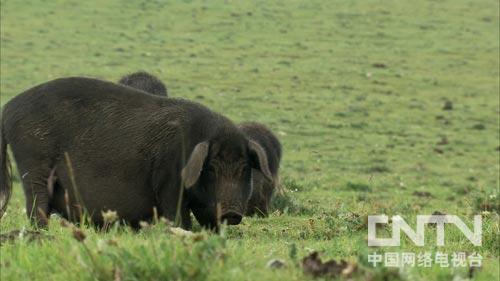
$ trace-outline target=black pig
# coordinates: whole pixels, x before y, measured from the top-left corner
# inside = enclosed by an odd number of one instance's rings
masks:
[[[154,207],[163,216],[172,221],[176,220],[186,229],[191,228],[190,210],[202,225],[213,229],[221,220],[233,225],[240,223],[251,194],[252,168],[259,171],[269,180],[273,180],[265,150],[257,142],[250,140],[227,118],[199,104],[185,100],[145,95],[140,91],[113,83],[87,78],[73,77],[54,80],[40,85],[21,93],[6,104],[2,111],[0,145],[0,217],[4,213],[11,191],[9,167],[6,148],[9,143],[21,177],[26,199],[27,213],[32,222],[42,227],[46,225],[48,214],[55,211],[71,221],[80,221],[83,209],[96,225],[103,224],[102,212],[109,210],[116,211],[122,220],[132,225],[152,218]]]
[[[153,75],[143,71],[139,71],[122,77],[118,83],[124,85],[137,89],[141,90],[154,95],[161,96],[168,96],[168,92],[167,88],[163,82]]]
[[[246,215],[252,215],[267,216],[269,211],[269,207],[273,194],[278,187],[279,181],[278,173],[280,161],[282,156],[282,148],[278,139],[269,128],[262,124],[253,122],[246,122],[238,125],[239,129],[244,132],[248,139],[257,143],[262,146],[266,154],[269,166],[269,169],[272,175],[272,179],[270,179],[257,169],[253,171],[252,179],[253,181],[253,191],[247,208]]]

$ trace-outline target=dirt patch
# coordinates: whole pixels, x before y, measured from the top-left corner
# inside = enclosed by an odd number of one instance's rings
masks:
[[[412,195],[420,197],[428,198],[432,197],[432,194],[430,192],[424,191],[416,191],[412,193]]]
[[[323,262],[319,256],[318,252],[314,252],[302,259],[302,263],[303,269],[305,274],[311,275],[316,278],[327,277],[335,278],[342,277],[350,277],[353,273],[357,271],[357,265],[353,263],[349,263],[344,260],[338,262],[334,260]]]
[[[39,241],[43,239],[52,239],[54,238],[50,235],[45,234],[39,231],[26,230],[22,229],[20,230],[13,230],[9,232],[0,234],[0,245],[1,245],[7,242],[14,242],[19,239],[22,239],[28,241],[28,242]]]

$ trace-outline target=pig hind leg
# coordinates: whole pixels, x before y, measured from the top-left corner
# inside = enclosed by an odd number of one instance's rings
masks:
[[[44,163],[51,163],[48,161],[37,161],[37,163],[18,163],[18,169],[20,173],[26,201],[26,212],[28,217],[35,226],[40,227],[46,227],[48,223],[48,218],[50,214],[50,210],[49,206],[50,202],[50,198],[48,184],[48,180],[51,174],[51,169],[48,164],[41,164]]]

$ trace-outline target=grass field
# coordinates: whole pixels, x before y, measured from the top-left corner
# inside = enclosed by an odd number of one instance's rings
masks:
[[[34,85],[63,76],[89,76],[114,81],[124,74],[144,69],[160,77],[167,85],[171,96],[183,97],[200,102],[238,122],[251,120],[265,123],[275,131],[285,148],[280,174],[286,196],[276,198],[272,215],[268,219],[245,218],[241,225],[228,227],[219,236],[198,230],[193,238],[169,234],[163,223],[146,227],[138,233],[120,227],[103,233],[86,226],[80,230],[88,237],[82,242],[74,239],[71,227],[63,226],[58,218],[53,218],[49,229],[41,240],[31,243],[28,235],[0,246],[0,280],[305,280],[314,278],[302,272],[301,259],[316,249],[323,259],[344,259],[358,267],[352,278],[359,280],[463,280],[471,276],[475,280],[499,280],[499,274],[499,84],[499,4],[497,0],[347,1],[96,1],[1,1],[1,104]],[[436,212],[458,215],[471,227],[473,214],[483,215],[482,247],[474,247],[453,225],[446,226],[446,246],[436,247],[435,228],[426,227],[426,246],[417,248],[403,235],[401,248],[375,248],[367,246],[367,216],[376,214],[401,215],[414,227],[416,215],[429,215]],[[467,268],[439,267],[373,268],[367,261],[367,254],[374,252],[477,252],[483,256],[483,268],[473,271]],[[0,227],[2,233],[30,227],[24,211],[24,195],[16,174],[13,197]],[[265,265],[272,259],[281,259],[286,267],[272,270]]]

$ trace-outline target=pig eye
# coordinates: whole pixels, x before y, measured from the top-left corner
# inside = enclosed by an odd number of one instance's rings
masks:
[[[214,179],[216,178],[216,174],[214,170],[212,169],[208,169],[206,173],[206,175],[209,180]]]

